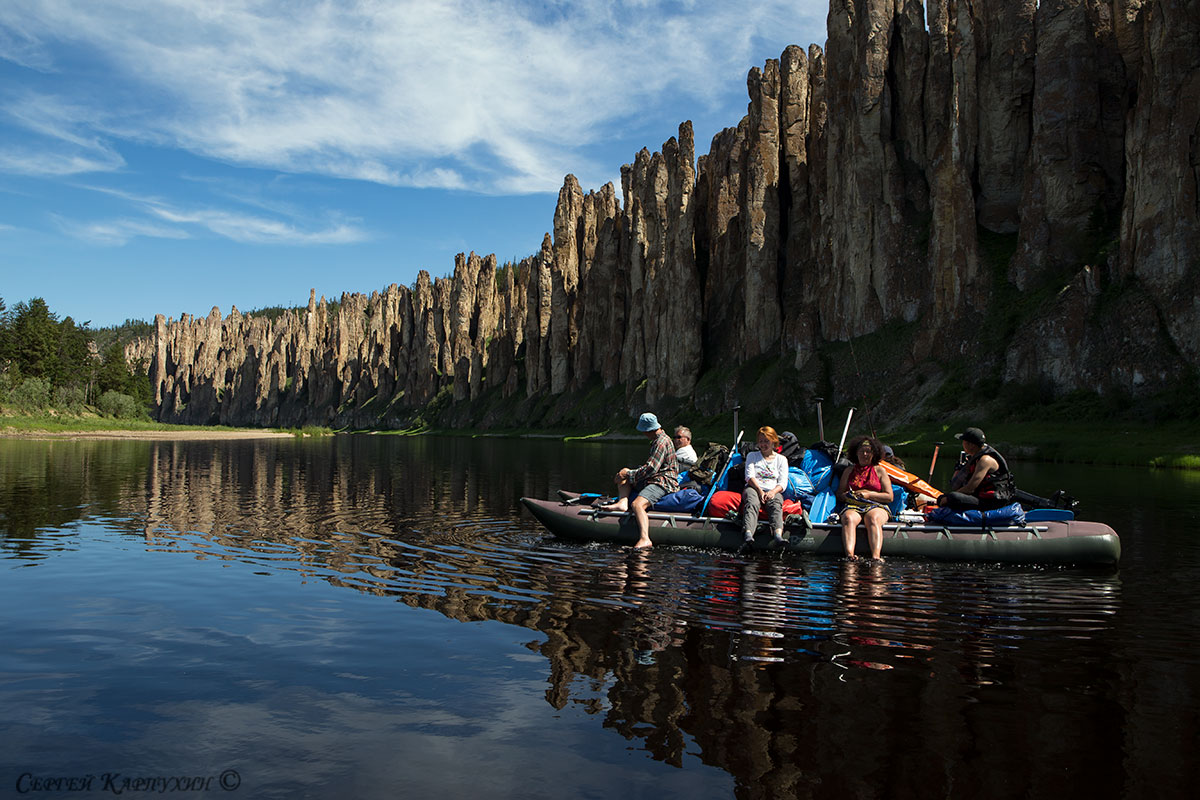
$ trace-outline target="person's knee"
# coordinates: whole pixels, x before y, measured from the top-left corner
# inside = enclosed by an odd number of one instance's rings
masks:
[[[651,504],[645,497],[639,496],[633,500],[632,505],[635,510],[646,511]]]

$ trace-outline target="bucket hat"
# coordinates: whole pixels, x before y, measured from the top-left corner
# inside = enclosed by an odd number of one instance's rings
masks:
[[[655,414],[647,412],[642,414],[639,418],[636,426],[638,431],[645,432],[653,431],[659,429],[661,426]]]

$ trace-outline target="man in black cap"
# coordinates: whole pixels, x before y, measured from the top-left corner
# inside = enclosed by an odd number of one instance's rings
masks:
[[[1005,506],[1013,502],[1015,491],[1011,474],[1002,455],[988,444],[984,432],[976,427],[969,427],[955,437],[961,441],[966,458],[955,472],[951,480],[950,491],[939,498],[939,505],[957,509],[969,509],[988,510]]]

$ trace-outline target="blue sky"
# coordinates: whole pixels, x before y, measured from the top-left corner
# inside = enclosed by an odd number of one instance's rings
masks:
[[[412,283],[421,268],[436,276],[451,275],[456,252],[495,253],[502,263],[534,253],[550,226],[562,176],[574,172],[586,192],[613,180],[642,147],[657,151],[685,119],[694,121],[698,154],[706,153],[712,136],[746,114],[746,71],[794,44],[824,43],[828,0],[522,2],[514,0],[337,1],[201,0],[1,0],[0,5],[0,295],[7,305],[42,296],[54,312],[97,327],[165,315],[306,304],[311,287],[330,298]]]

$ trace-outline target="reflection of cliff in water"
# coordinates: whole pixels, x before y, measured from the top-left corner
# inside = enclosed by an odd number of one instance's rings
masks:
[[[77,475],[93,507],[164,553],[193,553],[321,579],[470,622],[495,620],[539,632],[528,646],[549,661],[545,700],[557,709],[579,709],[668,764],[682,765],[689,753],[736,776],[741,796],[871,795],[969,796],[1078,793],[1084,785],[1103,791],[1126,781],[1121,732],[1134,699],[1101,687],[1112,650],[1119,584],[1115,576],[956,569],[922,562],[873,567],[786,556],[775,560],[681,551],[630,554],[610,548],[559,547],[516,509],[520,494],[544,495],[578,475],[577,456],[511,442],[480,448],[469,441],[356,437],[302,442],[139,444],[143,458],[122,455],[117,470],[90,468]],[[48,497],[60,456],[50,451],[41,471]]]
[[[548,492],[546,485],[530,485],[529,476],[517,476],[512,459],[497,449],[485,450],[485,458],[463,458],[463,451],[471,446],[469,440],[431,440],[420,437],[404,440],[402,446],[388,447],[395,441],[364,436],[286,442],[260,441],[251,446],[174,443],[154,444],[147,496],[148,525],[160,520],[176,530],[222,530],[235,520],[245,528],[295,537],[298,532],[343,531],[394,532],[429,523],[440,511],[475,520],[493,512],[507,516],[515,512],[520,492]]]

